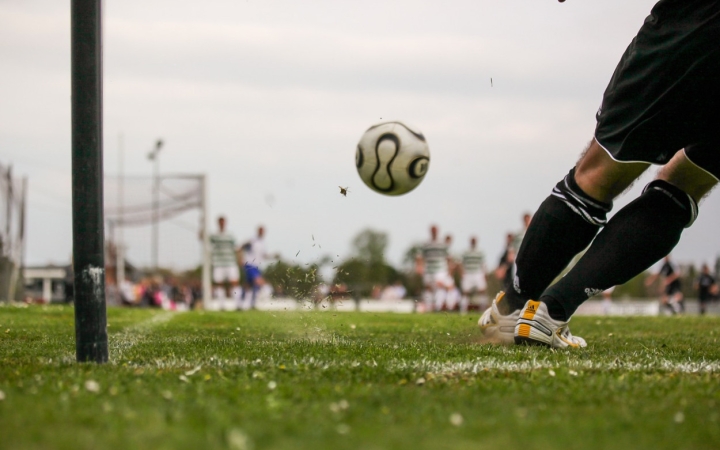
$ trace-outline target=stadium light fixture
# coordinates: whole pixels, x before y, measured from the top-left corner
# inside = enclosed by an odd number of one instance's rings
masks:
[[[150,151],[148,155],[148,159],[154,162],[153,177],[153,206],[152,229],[152,249],[151,262],[153,270],[157,271],[158,267],[159,243],[159,194],[160,188],[159,165],[159,154],[164,144],[163,139],[157,139],[154,149]]]

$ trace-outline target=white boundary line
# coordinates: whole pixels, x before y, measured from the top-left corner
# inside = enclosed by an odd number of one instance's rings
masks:
[[[372,367],[376,371],[388,373],[412,371],[418,373],[431,373],[437,375],[472,375],[489,372],[501,372],[524,373],[538,370],[561,369],[598,372],[607,371],[630,372],[695,373],[720,373],[720,361],[707,361],[693,362],[674,361],[664,358],[650,358],[624,359],[616,358],[613,362],[582,360],[552,361],[548,359],[539,359],[533,356],[523,361],[509,361],[499,357],[479,358],[473,361],[453,361],[393,359],[379,363],[373,359],[369,360],[323,360],[312,357],[288,362],[277,361],[272,359],[241,360],[225,360],[215,357],[204,360],[168,359],[157,359],[146,364],[127,364],[132,367],[151,367],[161,369],[187,369],[200,366],[219,369],[233,367],[262,370],[276,369],[283,364],[286,369],[303,368],[322,370],[343,368],[350,369],[361,367]]]

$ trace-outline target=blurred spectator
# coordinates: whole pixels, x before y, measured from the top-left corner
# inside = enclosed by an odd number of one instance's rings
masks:
[[[645,281],[646,286],[651,285],[658,278],[662,278],[661,301],[662,305],[669,309],[670,313],[674,315],[682,313],[685,309],[680,276],[681,274],[679,267],[672,261],[670,255],[666,255],[659,271],[648,277]]]
[[[401,281],[397,280],[393,285],[386,286],[382,291],[380,298],[382,300],[399,300],[404,298],[407,292]]]
[[[710,273],[710,270],[708,265],[704,263],[701,268],[701,272],[695,283],[695,288],[698,292],[699,305],[700,309],[700,314],[703,315],[707,313],[707,306],[717,294],[718,287],[716,281]]]

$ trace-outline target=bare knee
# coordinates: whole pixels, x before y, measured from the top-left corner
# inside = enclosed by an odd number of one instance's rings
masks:
[[[577,164],[575,171],[575,179],[577,183],[585,193],[599,201],[609,203],[629,187],[650,165],[646,163],[624,163],[613,160],[608,154],[594,139],[585,153]]]
[[[717,184],[717,180],[707,172],[694,164],[688,159],[683,151],[679,151],[674,156],[660,171],[657,178],[665,181],[679,188],[698,202]]]

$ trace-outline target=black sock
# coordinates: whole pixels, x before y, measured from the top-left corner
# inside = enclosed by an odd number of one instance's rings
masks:
[[[574,168],[553,190],[553,194],[546,199],[535,214],[523,239],[516,261],[516,275],[513,286],[505,286],[507,306],[511,311],[522,308],[528,299],[538,299],[548,286],[570,262],[574,256],[587,247],[595,236],[611,206],[592,199],[580,189],[574,181]]]
[[[550,315],[557,320],[567,320],[586,299],[608,288],[625,283],[668,254],[678,242],[683,229],[691,224],[697,213],[697,206],[693,200],[680,189],[661,180],[657,180],[649,184],[642,195],[618,212],[598,235],[588,250],[573,269],[557,283],[546,290],[540,300],[547,304]]]

